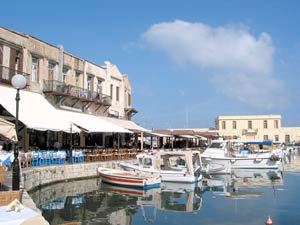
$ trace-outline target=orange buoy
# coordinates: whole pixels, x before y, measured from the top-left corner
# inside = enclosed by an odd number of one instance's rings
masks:
[[[272,225],[273,223],[270,216],[269,215],[265,223],[267,225]]]

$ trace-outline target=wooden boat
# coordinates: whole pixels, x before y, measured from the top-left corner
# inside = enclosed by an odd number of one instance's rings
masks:
[[[98,173],[101,178],[102,182],[103,182],[119,186],[128,187],[133,188],[144,189],[144,190],[153,188],[160,187],[161,180],[160,176],[154,175],[143,174],[136,172],[130,172],[122,170],[118,170],[114,169],[99,167],[98,169]]]
[[[158,151],[160,152],[146,153],[142,153],[137,155],[137,164],[123,162],[119,163],[121,168],[127,171],[136,171],[148,174],[156,174],[160,176],[162,181],[167,182],[192,183],[198,182],[202,179],[201,168],[201,162],[200,155],[199,151]]]

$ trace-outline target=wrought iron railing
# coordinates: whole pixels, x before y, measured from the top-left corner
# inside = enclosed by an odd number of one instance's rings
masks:
[[[55,80],[44,80],[43,91],[45,93],[53,93],[65,96],[68,96],[97,102],[104,105],[110,106],[111,104],[111,97],[102,93],[97,93],[99,92],[92,91],[85,89],[79,87]]]
[[[25,73],[22,71],[17,70],[7,67],[0,65],[0,83],[2,83],[6,84],[11,85],[11,81],[12,77],[16,74],[20,74],[24,75],[27,81],[27,85],[28,85],[30,81],[30,77],[29,74]]]

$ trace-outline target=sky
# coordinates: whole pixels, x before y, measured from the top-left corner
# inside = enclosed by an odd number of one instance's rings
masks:
[[[226,115],[282,115],[282,126],[300,126],[300,23],[300,1],[296,0],[217,0],[154,0],[148,1],[132,0],[122,1],[112,0],[108,1],[96,0],[54,0],[45,2],[36,0],[17,0],[1,2],[0,26],[28,34],[54,45],[63,45],[65,50],[99,65],[105,65],[103,61],[109,61],[117,66],[122,74],[128,74],[132,87],[132,106],[139,111],[132,119],[147,129],[181,128],[206,128],[215,126],[214,121],[217,116]]]

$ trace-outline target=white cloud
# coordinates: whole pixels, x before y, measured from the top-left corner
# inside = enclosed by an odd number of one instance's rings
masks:
[[[270,35],[266,33],[261,33],[257,38],[250,33],[248,28],[242,25],[217,27],[215,28],[203,23],[191,23],[179,20],[167,23],[166,22],[153,25],[143,34],[143,38],[148,44],[165,52],[177,63],[182,65],[188,63],[205,69],[214,71],[217,75],[213,77],[212,81],[218,92],[228,97],[239,101],[244,102],[256,107],[266,107],[271,108],[280,104],[285,104],[287,98],[284,83],[276,79],[272,76],[273,60],[275,50]],[[274,102],[274,96],[281,96],[280,101]]]

